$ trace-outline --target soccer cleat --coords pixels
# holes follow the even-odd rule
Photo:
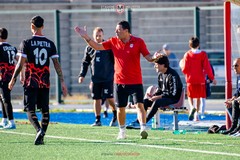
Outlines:
[[[97,121],[95,122],[91,125],[92,127],[97,126],[102,126],[102,125],[100,121]]]
[[[233,130],[234,132],[234,128],[230,128],[230,129],[224,131],[220,134],[226,135],[232,132]]]
[[[109,126],[113,127],[118,126],[118,123],[116,118],[113,118],[110,123]]]
[[[120,131],[117,138],[119,140],[126,139],[126,134],[127,133],[123,132]]]
[[[189,118],[189,119],[191,122],[194,118],[194,113],[196,112],[196,108],[193,108],[191,111],[191,112],[188,118]]]
[[[240,131],[240,125],[238,125],[233,131],[229,133],[229,135],[233,135],[238,132]]]
[[[106,111],[104,111],[103,116],[103,118],[108,118],[108,112]]]
[[[16,129],[16,125],[14,124],[10,124],[9,122],[9,124],[3,127],[3,129]]]
[[[126,129],[140,129],[140,123],[139,125],[138,121],[135,121],[131,122],[128,126],[127,124]]]
[[[238,126],[234,123],[232,123],[232,125],[228,130],[222,131],[221,135],[222,134],[225,135],[229,134],[234,131],[237,127]]]
[[[6,120],[5,122],[1,122],[0,124],[0,128],[3,128],[7,126],[8,124],[8,122]]]
[[[43,145],[44,143],[43,139],[45,134],[43,130],[40,128],[36,135],[36,137],[34,143],[36,145]]]
[[[236,133],[230,136],[234,137],[240,137],[240,132],[236,132]]]
[[[141,139],[147,139],[148,135],[148,133],[144,130],[143,129],[140,133]]]

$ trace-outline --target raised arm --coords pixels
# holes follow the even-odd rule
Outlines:
[[[102,44],[100,43],[98,43],[94,41],[88,36],[86,26],[83,27],[83,28],[76,26],[74,29],[76,33],[80,36],[85,40],[87,44],[96,50],[105,50]]]

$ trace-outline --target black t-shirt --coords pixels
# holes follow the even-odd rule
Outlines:
[[[9,82],[11,80],[15,67],[15,58],[17,53],[17,49],[6,42],[2,42],[1,44],[0,42],[0,67],[1,77],[0,81],[5,82]]]
[[[113,54],[111,50],[94,50],[92,47],[88,46],[87,46],[84,52],[84,57],[83,57],[80,71],[79,76],[85,77],[85,76],[87,73],[89,65],[91,66],[91,79],[93,83],[99,83],[113,81],[114,69],[114,59]]]
[[[33,88],[49,88],[50,86],[50,79],[49,81],[50,73],[49,66],[50,62],[50,58],[57,58],[59,57],[57,53],[55,44],[44,36],[33,36],[31,39],[23,40],[19,47],[18,55],[27,58],[27,61],[25,75],[25,80],[24,87]]]
[[[162,98],[172,98],[178,101],[180,99],[182,92],[183,85],[181,81],[180,77],[177,72],[170,67],[168,67],[167,71],[164,73],[159,72],[158,75],[158,89],[156,93],[156,95],[162,95]]]

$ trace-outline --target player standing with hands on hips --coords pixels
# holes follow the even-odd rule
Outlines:
[[[25,78],[24,85],[24,107],[27,112],[28,118],[31,123],[37,132],[34,144],[39,145],[44,144],[43,139],[48,127],[49,121],[49,97],[50,79],[49,81],[50,73],[49,66],[50,62],[50,58],[52,59],[54,66],[60,80],[63,94],[63,96],[67,96],[67,88],[65,84],[61,67],[58,60],[59,55],[57,53],[56,47],[54,43],[43,35],[42,31],[44,27],[44,19],[39,16],[34,16],[31,20],[31,26],[32,38],[22,41],[19,47],[19,50],[17,54],[19,58],[18,62],[11,80],[8,86],[11,91],[16,81],[17,77],[21,71],[26,62]],[[42,116],[41,125],[39,124],[37,116],[35,112],[35,106],[41,109]]]

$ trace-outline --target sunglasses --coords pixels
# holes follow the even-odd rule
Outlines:
[[[234,68],[236,68],[240,65],[236,64],[231,66]]]

